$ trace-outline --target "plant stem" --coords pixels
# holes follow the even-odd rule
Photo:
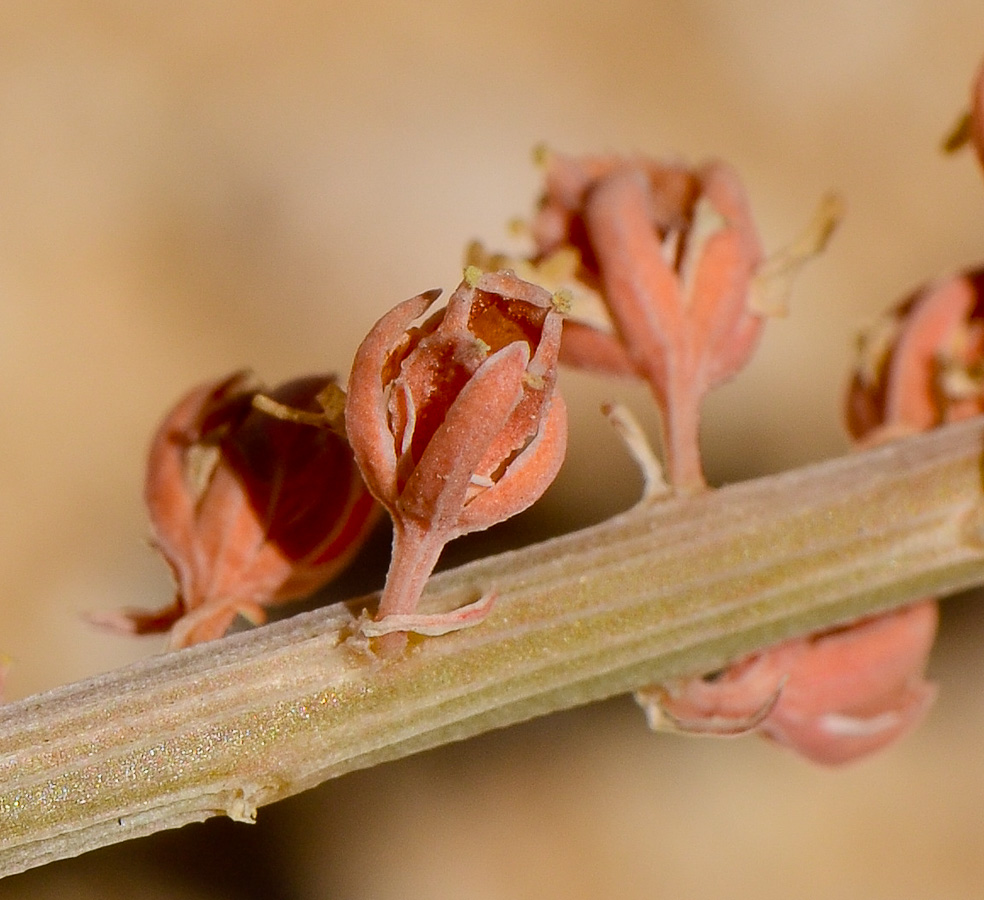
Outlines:
[[[974,420],[861,454],[688,497],[641,505],[596,527],[455,569],[430,579],[421,611],[446,612],[493,588],[499,600],[483,624],[437,638],[412,638],[406,655],[381,661],[354,637],[358,603],[340,604],[211,643],[157,657],[0,708],[0,874],[4,875],[104,845],[223,813],[248,821],[258,806],[312,787],[327,778],[497,727],[678,676],[711,670],[763,646],[930,595],[948,593],[984,581],[984,551],[981,470],[984,423]]]

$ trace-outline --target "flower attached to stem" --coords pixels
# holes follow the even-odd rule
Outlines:
[[[847,395],[847,429],[859,445],[871,446],[984,412],[984,269],[977,269],[950,276],[918,289],[860,338],[858,360]]]
[[[175,648],[221,637],[239,614],[255,624],[265,622],[264,606],[309,595],[337,575],[355,555],[381,511],[364,485],[338,421],[332,429],[324,411],[341,392],[331,376],[312,376],[291,381],[262,396],[246,372],[201,385],[186,395],[167,415],[152,441],[144,488],[156,546],[173,570],[177,591],[174,604],[152,613],[132,609],[90,615],[96,623],[130,633],[170,632],[170,645]],[[310,416],[312,424],[276,417],[253,407],[261,396],[268,406]]]
[[[346,431],[367,486],[392,516],[394,529],[392,560],[375,620],[364,624],[364,634],[381,637],[380,648],[393,652],[405,645],[405,632],[438,634],[481,621],[491,604],[491,595],[452,613],[422,614],[416,612],[423,589],[445,543],[459,535],[487,528],[527,508],[541,496],[557,474],[566,451],[567,413],[555,386],[562,325],[562,300],[506,271],[483,274],[472,266],[447,304],[416,327],[411,325],[436,301],[440,291],[429,291],[401,303],[375,325],[357,351],[349,381],[345,413]]]
[[[922,721],[937,691],[921,676],[936,633],[937,613],[936,603],[922,603],[839,628],[787,641],[733,665],[711,677],[686,679],[637,692],[652,727],[698,734],[733,736],[755,731],[817,763],[835,765],[863,757],[894,742]]]
[[[545,192],[530,227],[536,247],[534,266],[555,276],[559,261],[568,266],[579,287],[599,293],[610,321],[610,328],[572,319],[565,325],[561,359],[564,363],[606,374],[641,377],[648,383],[661,413],[664,460],[668,482],[678,492],[705,488],[699,449],[699,409],[708,390],[734,376],[747,363],[758,342],[765,314],[782,313],[784,298],[777,296],[803,262],[823,247],[840,213],[837,200],[829,197],[807,234],[784,253],[766,261],[739,177],[722,162],[711,162],[692,169],[676,164],[612,156],[576,158],[547,153]]]

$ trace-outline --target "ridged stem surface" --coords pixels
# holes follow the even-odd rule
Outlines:
[[[0,876],[219,813],[250,820],[258,807],[351,770],[687,673],[700,673],[790,636],[834,625],[929,595],[946,594],[984,581],[984,509],[981,478],[984,423],[974,420],[872,451],[688,497],[644,504],[595,527],[449,571],[430,579],[422,611],[447,611],[495,589],[497,603],[483,624],[440,637],[412,639],[407,654],[396,659],[376,659],[354,635],[358,606],[340,604],[194,648],[154,658],[0,708]]]

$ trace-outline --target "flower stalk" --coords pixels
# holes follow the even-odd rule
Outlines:
[[[929,594],[946,594],[984,581],[984,511],[981,478],[984,421],[976,419],[844,458],[691,496],[643,503],[601,525],[434,576],[425,588],[421,612],[444,613],[494,584],[498,599],[482,625],[421,642],[400,658],[375,658],[358,642],[357,606],[341,604],[151,660],[0,708],[0,875],[217,814],[250,821],[258,806],[297,793],[333,776],[546,713],[686,675],[711,671],[764,646],[911,602]]]

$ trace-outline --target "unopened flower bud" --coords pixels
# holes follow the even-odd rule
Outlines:
[[[708,734],[735,735],[754,730],[816,762],[833,766],[860,758],[889,745],[914,728],[923,719],[937,692],[923,675],[936,632],[937,614],[936,603],[922,603],[850,625],[787,641],[733,665],[711,678],[687,679],[647,689],[637,694],[654,727]]]
[[[608,326],[572,319],[565,326],[561,360],[566,364],[611,375],[634,376],[646,380],[660,409],[667,480],[676,490],[691,491],[705,486],[699,452],[700,403],[710,389],[734,376],[747,363],[759,340],[764,315],[782,312],[792,274],[824,245],[840,212],[837,200],[828,197],[808,231],[789,249],[766,261],[739,177],[726,164],[714,161],[695,168],[645,159],[610,156],[576,158],[546,153],[546,189],[530,228],[537,249],[534,266],[556,278],[559,261],[571,268],[577,285],[598,292],[609,318]]]
[[[867,446],[922,431],[984,412],[984,268],[953,275],[921,288],[900,303],[860,339],[858,359],[847,396],[847,428],[855,440]]]
[[[252,406],[259,389],[244,372],[202,385],[185,396],[167,415],[152,441],[144,490],[156,546],[173,570],[177,591],[174,604],[154,613],[128,610],[91,616],[97,623],[138,634],[170,630],[172,648],[221,637],[239,614],[257,625],[266,620],[265,606],[309,595],[334,577],[349,562],[365,538],[380,511],[363,483],[346,440],[333,428],[282,420]],[[266,394],[275,404],[318,416],[327,395],[339,391],[331,376],[313,376],[289,382]]]
[[[458,536],[486,528],[521,511],[538,499],[557,474],[566,450],[566,410],[555,386],[562,322],[555,297],[509,272],[485,273],[472,268],[446,305],[417,326],[411,324],[426,313],[440,292],[428,291],[400,304],[374,325],[357,352],[349,381],[345,418],[347,434],[368,487],[394,519],[393,557],[375,621],[364,626],[367,635],[412,631],[435,634],[473,623],[487,611],[489,599],[445,615],[414,615],[421,593],[445,543]]]

